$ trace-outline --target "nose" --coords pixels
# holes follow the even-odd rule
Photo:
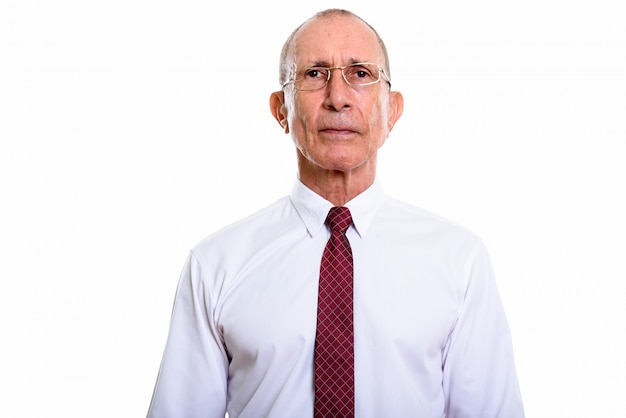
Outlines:
[[[330,78],[326,87],[325,107],[331,110],[338,111],[351,107],[350,102],[350,92],[351,88],[345,80],[343,76],[341,68],[332,68],[330,71]]]

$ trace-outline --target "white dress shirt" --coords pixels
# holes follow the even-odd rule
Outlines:
[[[354,221],[347,234],[354,255],[355,411],[357,417],[437,417],[516,418],[524,415],[514,364],[510,334],[485,248],[478,237],[452,222],[385,196],[378,181],[347,204]],[[297,182],[291,194],[268,207],[205,238],[191,250],[180,278],[166,346],[148,417],[224,417],[227,410],[230,417],[311,417],[313,413],[314,387],[313,364],[320,260],[330,233],[323,223],[332,204]]]

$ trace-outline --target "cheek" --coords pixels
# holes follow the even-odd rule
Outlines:
[[[388,134],[388,114],[387,107],[382,104],[379,104],[372,109],[370,113],[370,127],[371,133],[374,139],[378,139],[380,143],[384,141]]]
[[[305,137],[310,136],[309,131],[314,125],[313,121],[315,117],[311,112],[306,110],[306,106],[296,104],[288,119],[292,133],[300,137],[300,140],[303,141]]]
[[[290,134],[293,142],[300,151],[306,153],[307,144],[309,135],[307,131],[307,124],[306,120],[301,112],[292,112],[288,118],[289,125],[290,129]]]

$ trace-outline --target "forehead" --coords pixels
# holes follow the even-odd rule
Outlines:
[[[314,62],[332,65],[343,65],[353,62],[374,62],[383,64],[383,53],[377,37],[373,30],[364,22],[354,16],[334,15],[314,19],[304,24],[294,38],[292,60],[300,65]]]

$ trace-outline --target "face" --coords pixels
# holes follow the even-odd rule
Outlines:
[[[376,155],[402,111],[402,99],[399,93],[391,91],[383,75],[378,83],[366,86],[350,86],[344,80],[339,69],[331,70],[331,78],[325,88],[311,91],[296,91],[292,82],[285,87],[284,94],[274,93],[272,100],[273,113],[286,132],[290,132],[298,151],[300,171],[307,170],[312,171],[371,172],[375,169]],[[375,34],[365,23],[351,16],[331,16],[310,21],[303,26],[295,37],[291,57],[292,62],[298,69],[313,66],[334,67],[359,62],[373,62],[383,67],[384,55]]]

